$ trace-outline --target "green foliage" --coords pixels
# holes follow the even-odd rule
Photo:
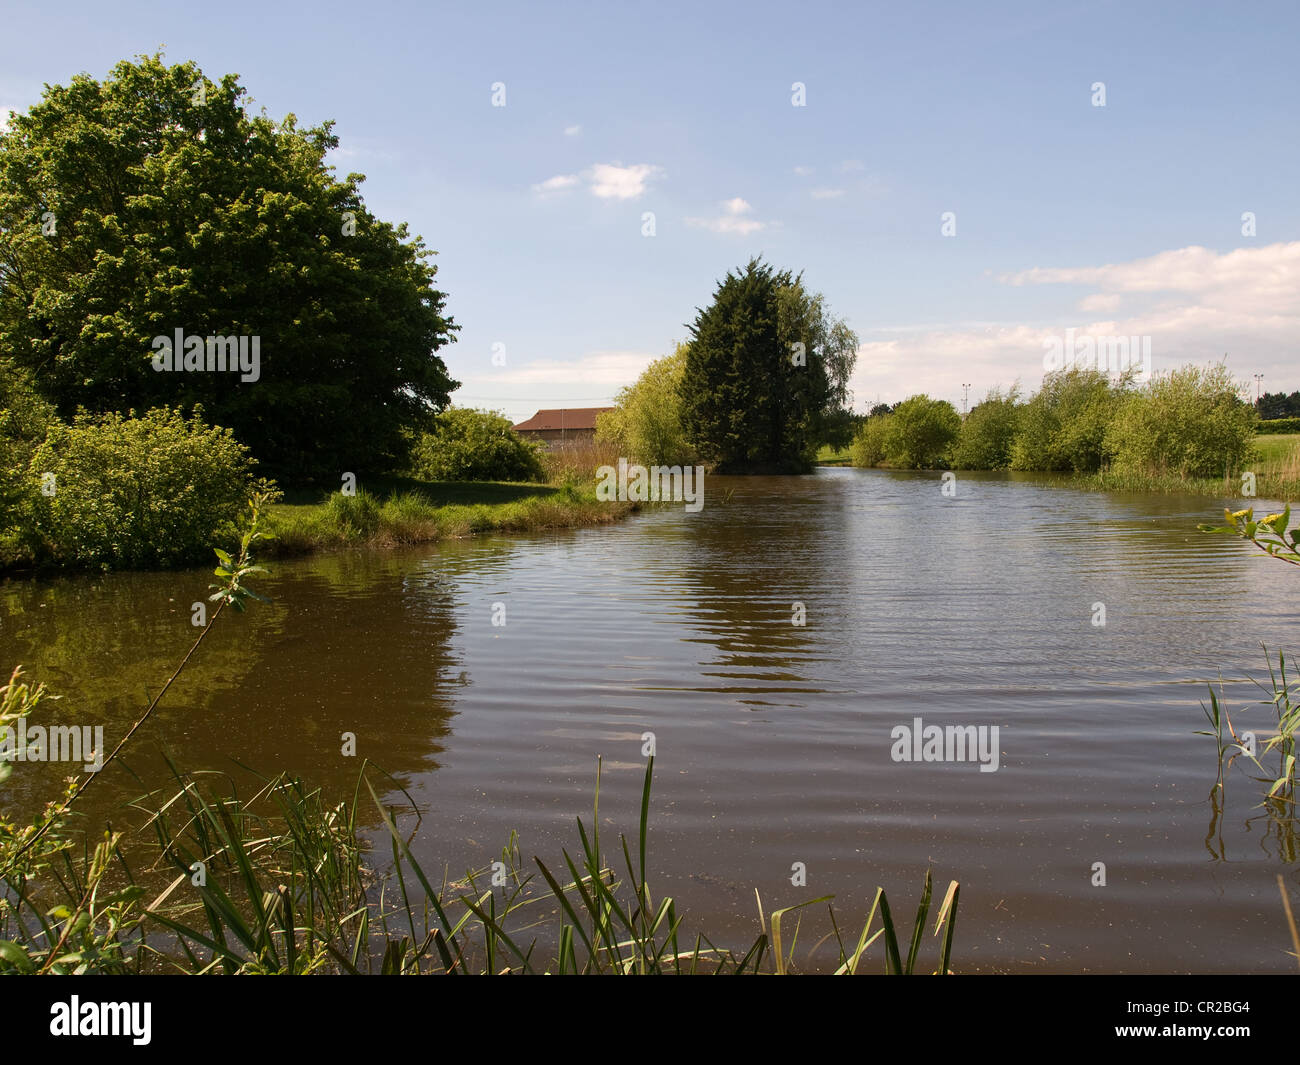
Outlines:
[[[952,464],[957,469],[980,470],[999,470],[1010,468],[1012,450],[1020,422],[1020,409],[1018,387],[1014,386],[1005,393],[997,389],[991,390],[982,401],[973,407],[961,424],[957,443],[952,455]]]
[[[322,519],[325,524],[340,531],[340,535],[346,540],[363,539],[372,535],[378,529],[380,521],[380,503],[374,496],[363,488],[357,488],[354,494],[334,493],[329,496],[322,509]]]
[[[827,419],[846,405],[847,383],[856,354],[857,338],[843,322],[830,320],[821,296],[808,293],[800,278],[753,259],[741,273],[729,272],[717,286],[712,303],[699,313],[693,325],[681,387],[682,421],[688,440],[706,464],[722,472],[789,472],[809,469]]]
[[[1213,687],[1209,688],[1210,704],[1201,704],[1210,728],[1194,733],[1215,739],[1218,758],[1218,774],[1210,795],[1210,804],[1214,814],[1211,831],[1221,819],[1226,778],[1237,758],[1243,758],[1253,765],[1259,775],[1252,778],[1257,785],[1265,788],[1260,805],[1267,819],[1268,835],[1275,837],[1281,858],[1288,863],[1300,860],[1300,820],[1296,818],[1297,737],[1300,732],[1300,688],[1287,674],[1285,655],[1279,651],[1277,672],[1269,662],[1269,686],[1264,688],[1269,698],[1259,701],[1273,712],[1275,719],[1264,740],[1258,725],[1247,731],[1241,718],[1245,708],[1235,717]]]
[[[544,478],[537,445],[514,432],[511,422],[499,412],[454,407],[439,413],[431,429],[420,434],[413,452],[413,474],[419,479],[431,481],[499,481],[536,482]]]
[[[180,565],[200,560],[213,539],[227,536],[252,488],[253,461],[228,429],[207,426],[196,413],[187,419],[178,411],[160,407],[139,417],[108,414],[98,417],[80,415],[72,426],[55,424],[28,464],[28,480],[35,485],[48,484],[54,494],[36,493],[32,507],[35,531],[42,541],[42,551],[58,561],[78,566],[129,567]]]
[[[1124,397],[1105,433],[1105,450],[1113,455],[1112,466],[1117,472],[1176,473],[1182,477],[1202,477],[1239,471],[1251,451],[1257,418],[1253,407],[1239,399],[1236,382],[1222,363],[1205,367],[1191,365],[1155,376],[1142,388]]]
[[[1292,420],[1300,422],[1300,389],[1289,394],[1264,392],[1257,401],[1255,406],[1261,418],[1269,420]],[[1271,430],[1277,432],[1288,430]]]
[[[625,458],[648,465],[679,465],[695,464],[696,456],[686,437],[682,421],[682,385],[687,367],[688,345],[677,344],[673,353],[651,363],[634,384],[621,390],[615,399],[617,407],[598,416],[596,438],[598,443],[611,445]]]
[[[299,479],[335,479],[340,471],[388,470],[405,460],[410,431],[447,403],[454,385],[436,351],[454,337],[423,241],[371,215],[361,200],[359,173],[338,180],[325,157],[339,143],[329,124],[300,130],[292,114],[280,122],[250,113],[236,75],[209,82],[192,62],[168,66],[155,56],[118,64],[103,82],[79,74],[66,85],[47,86],[41,101],[0,136],[0,353],[20,361],[65,419],[83,407],[93,413],[201,403],[217,423],[230,427],[270,472]],[[178,328],[187,335],[260,337],[260,378],[246,383],[230,372],[157,372],[151,365],[153,337],[172,337]]]
[[[1255,431],[1259,434],[1300,434],[1300,417],[1285,417],[1258,421]]]
[[[208,586],[214,590],[208,601],[233,607],[238,613],[244,613],[248,598],[265,603],[270,601],[247,587],[244,581],[248,576],[267,572],[263,567],[254,565],[251,545],[260,540],[272,539],[275,535],[261,530],[262,512],[281,496],[276,490],[262,490],[254,493],[249,505],[251,513],[248,525],[241,537],[238,555],[234,557],[222,549],[213,549],[220,563],[213,574],[225,583]]]
[[[886,461],[892,466],[900,468],[931,469],[946,465],[960,430],[961,422],[960,416],[951,403],[921,394],[909,398],[898,404],[885,422],[883,443]]]
[[[1021,470],[1093,472],[1101,468],[1108,455],[1105,442],[1107,429],[1119,408],[1131,383],[1132,373],[1127,373],[1113,384],[1106,373],[1095,369],[1072,367],[1047,373],[1041,388],[1020,411],[1020,427],[1011,451],[1011,468]]]
[[[822,446],[834,453],[847,451],[856,433],[865,422],[866,417],[847,409],[840,409],[825,416],[818,438]]]
[[[29,374],[9,359],[0,354],[0,566],[24,555],[27,541],[23,519],[29,515],[36,487],[26,477],[26,469],[34,452],[44,439],[50,425],[56,420],[53,408],[38,395],[33,386]]]
[[[1253,518],[1253,507],[1234,512],[1224,509],[1225,526],[1198,525],[1201,532],[1234,535],[1248,540],[1265,553],[1290,563],[1300,565],[1300,525],[1294,529],[1289,528],[1291,512],[1289,504],[1282,512],[1270,514],[1257,521]]]
[[[873,467],[884,461],[887,455],[885,443],[889,427],[890,413],[874,414],[866,420],[858,430],[850,447],[852,465],[858,467]]]

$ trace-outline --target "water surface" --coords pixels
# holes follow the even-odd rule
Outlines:
[[[276,601],[221,620],[133,748],[130,766],[148,782],[162,780],[161,748],[188,769],[290,771],[350,796],[360,760],[340,755],[342,733],[355,733],[359,753],[389,771],[425,812],[414,850],[429,870],[457,875],[493,860],[515,828],[525,857],[555,858],[575,841],[574,816],[588,817],[597,758],[603,758],[602,832],[634,831],[647,731],[657,747],[651,840],[652,887],[679,900],[693,927],[743,949],[757,932],[755,887],[769,909],[830,893],[845,925],[862,919],[878,884],[909,919],[925,871],[963,883],[955,962],[962,971],[1286,971],[1292,967],[1275,874],[1298,886],[1245,775],[1232,776],[1222,822],[1212,824],[1213,743],[1197,736],[1207,682],[1223,679],[1232,707],[1256,701],[1267,668],[1260,644],[1297,648],[1296,572],[1241,543],[1196,532],[1220,504],[1195,497],[1092,494],[1007,475],[964,475],[948,500],[935,475],[827,468],[808,478],[708,479],[705,510],[654,509],[612,527],[464,541],[393,553],[350,552],[275,563],[259,587]],[[189,604],[207,596],[208,571],[0,584],[0,663],[18,662],[65,697],[50,718],[104,724],[111,746],[169,675],[194,638]],[[891,729],[920,717],[924,723],[999,726],[1001,768],[891,761]],[[120,804],[141,788],[112,767],[84,801],[88,824],[129,821]],[[47,795],[63,771],[39,766],[16,773],[5,801],[29,804]],[[807,888],[790,884],[793,863],[806,863]],[[1269,715],[1259,708],[1244,720],[1263,731]],[[1106,887],[1093,886],[1095,862],[1106,863]]]

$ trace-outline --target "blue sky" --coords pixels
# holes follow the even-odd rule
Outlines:
[[[366,204],[384,219],[406,222],[438,252],[439,280],[462,332],[443,357],[463,385],[455,401],[525,417],[539,407],[600,405],[678,339],[723,274],[756,254],[804,274],[863,340],[853,384],[858,406],[922,391],[961,403],[963,382],[977,396],[996,384],[1037,388],[1047,339],[1065,332],[1151,336],[1154,369],[1223,357],[1245,383],[1262,371],[1266,390],[1300,388],[1300,267],[1299,8],[1296,4],[719,4],[246,4],[6,4],[0,51],[0,110],[32,105],[45,82],[64,82],[81,70],[101,78],[117,60],[163,47],[170,61],[195,60],[211,78],[233,71],[270,115],[337,121],[339,171],[363,171]],[[941,235],[942,213],[955,212],[956,235]],[[793,83],[806,85],[806,106],[792,106]],[[1106,107],[1093,106],[1093,83],[1105,83]],[[505,83],[505,107],[491,105],[495,82]],[[1256,234],[1243,236],[1242,213],[1254,212]],[[493,344],[504,344],[505,366],[492,365]],[[654,212],[654,236],[643,236],[644,213]]]

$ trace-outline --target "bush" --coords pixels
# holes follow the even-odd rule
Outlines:
[[[946,464],[961,427],[961,419],[952,404],[943,400],[935,400],[923,394],[910,397],[897,405],[886,423],[883,442],[887,463],[902,468],[933,468]]]
[[[1205,367],[1189,366],[1156,376],[1139,391],[1126,397],[1106,435],[1106,447],[1113,455],[1113,467],[1117,472],[1154,474],[1175,473],[1184,478],[1222,475],[1238,471],[1249,455],[1258,418],[1253,407],[1239,399],[1237,383],[1223,364]]]
[[[512,423],[499,413],[465,408],[449,408],[436,416],[434,429],[418,436],[413,457],[413,474],[418,478],[431,481],[507,481],[526,482],[541,481],[544,476],[537,446],[513,431]]]
[[[36,493],[32,507],[35,525],[44,552],[65,563],[108,567],[163,566],[197,562],[210,557],[212,543],[227,539],[252,490],[254,462],[228,429],[207,426],[197,412],[187,420],[178,409],[158,408],[138,417],[113,413],[95,417],[81,415],[71,427],[55,423],[30,461],[27,476],[32,486],[51,485],[53,494]]]
[[[884,443],[890,415],[886,413],[872,415],[861,425],[850,446],[850,456],[852,465],[856,467],[873,467],[884,461],[886,455]]]
[[[57,420],[52,407],[37,394],[28,374],[8,359],[0,358],[0,565],[26,554],[21,544],[26,538],[23,526],[24,518],[30,526],[30,513],[34,498],[33,486],[25,474],[32,455],[45,437],[50,425]]]
[[[682,422],[682,403],[680,392],[686,369],[687,345],[677,344],[673,354],[651,362],[634,384],[621,390],[616,398],[617,407],[598,416],[596,438],[598,443],[611,445],[624,457],[649,465],[695,464],[697,457],[693,448],[688,444]]]
[[[1105,441],[1107,429],[1128,391],[1133,375],[1126,374],[1113,384],[1107,374],[1095,369],[1074,367],[1047,373],[1041,388],[1019,411],[1019,429],[1011,451],[1011,468],[1021,470],[1096,472],[1109,457]]]
[[[1257,423],[1256,432],[1260,434],[1289,434],[1300,433],[1300,417],[1286,417],[1273,419],[1261,420]]]
[[[984,400],[973,407],[961,425],[957,444],[951,460],[955,468],[968,470],[1000,470],[1010,467],[1012,449],[1019,426],[1020,406],[1018,402],[1018,390],[1014,385],[1006,394],[996,389],[989,392]]]

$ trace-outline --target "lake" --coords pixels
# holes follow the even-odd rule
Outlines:
[[[1263,699],[1264,649],[1296,651],[1298,572],[1239,541],[1197,533],[1197,522],[1218,520],[1220,500],[1090,493],[1018,474],[961,474],[953,499],[942,496],[938,474],[826,468],[809,477],[709,478],[702,512],[662,505],[610,527],[460,541],[392,552],[348,552],[276,562],[255,588],[275,600],[242,616],[226,613],[129,751],[128,765],[150,784],[163,784],[162,748],[187,769],[228,772],[248,786],[239,762],[268,774],[284,769],[350,798],[362,756],[385,769],[425,813],[412,849],[428,870],[455,878],[496,858],[514,828],[526,862],[576,848],[575,815],[589,819],[598,757],[602,759],[601,822],[611,852],[619,830],[635,836],[646,732],[657,748],[649,841],[652,891],[676,897],[691,929],[743,950],[758,933],[755,888],[768,909],[832,893],[842,930],[855,938],[878,884],[909,927],[925,869],[963,884],[953,966],[963,972],[1277,972],[1294,970],[1275,875],[1298,880],[1246,774],[1231,773],[1221,818],[1209,801],[1217,766],[1200,705],[1220,676],[1233,709]],[[111,747],[166,680],[195,638],[190,609],[213,578],[203,571],[11,581],[0,586],[0,665],[19,663],[65,698],[45,710],[49,722],[103,724]],[[998,770],[982,771],[978,761],[895,761],[895,733],[920,718],[923,725],[997,727]],[[139,821],[121,805],[142,790],[118,764],[88,792],[80,810],[92,828]],[[5,800],[24,808],[53,795],[66,767],[32,766],[15,773]],[[1270,712],[1257,707],[1241,720],[1266,732]],[[342,757],[342,733],[355,733],[358,758]],[[805,863],[807,886],[792,885],[794,863]],[[1105,886],[1093,886],[1096,862],[1105,863]]]

